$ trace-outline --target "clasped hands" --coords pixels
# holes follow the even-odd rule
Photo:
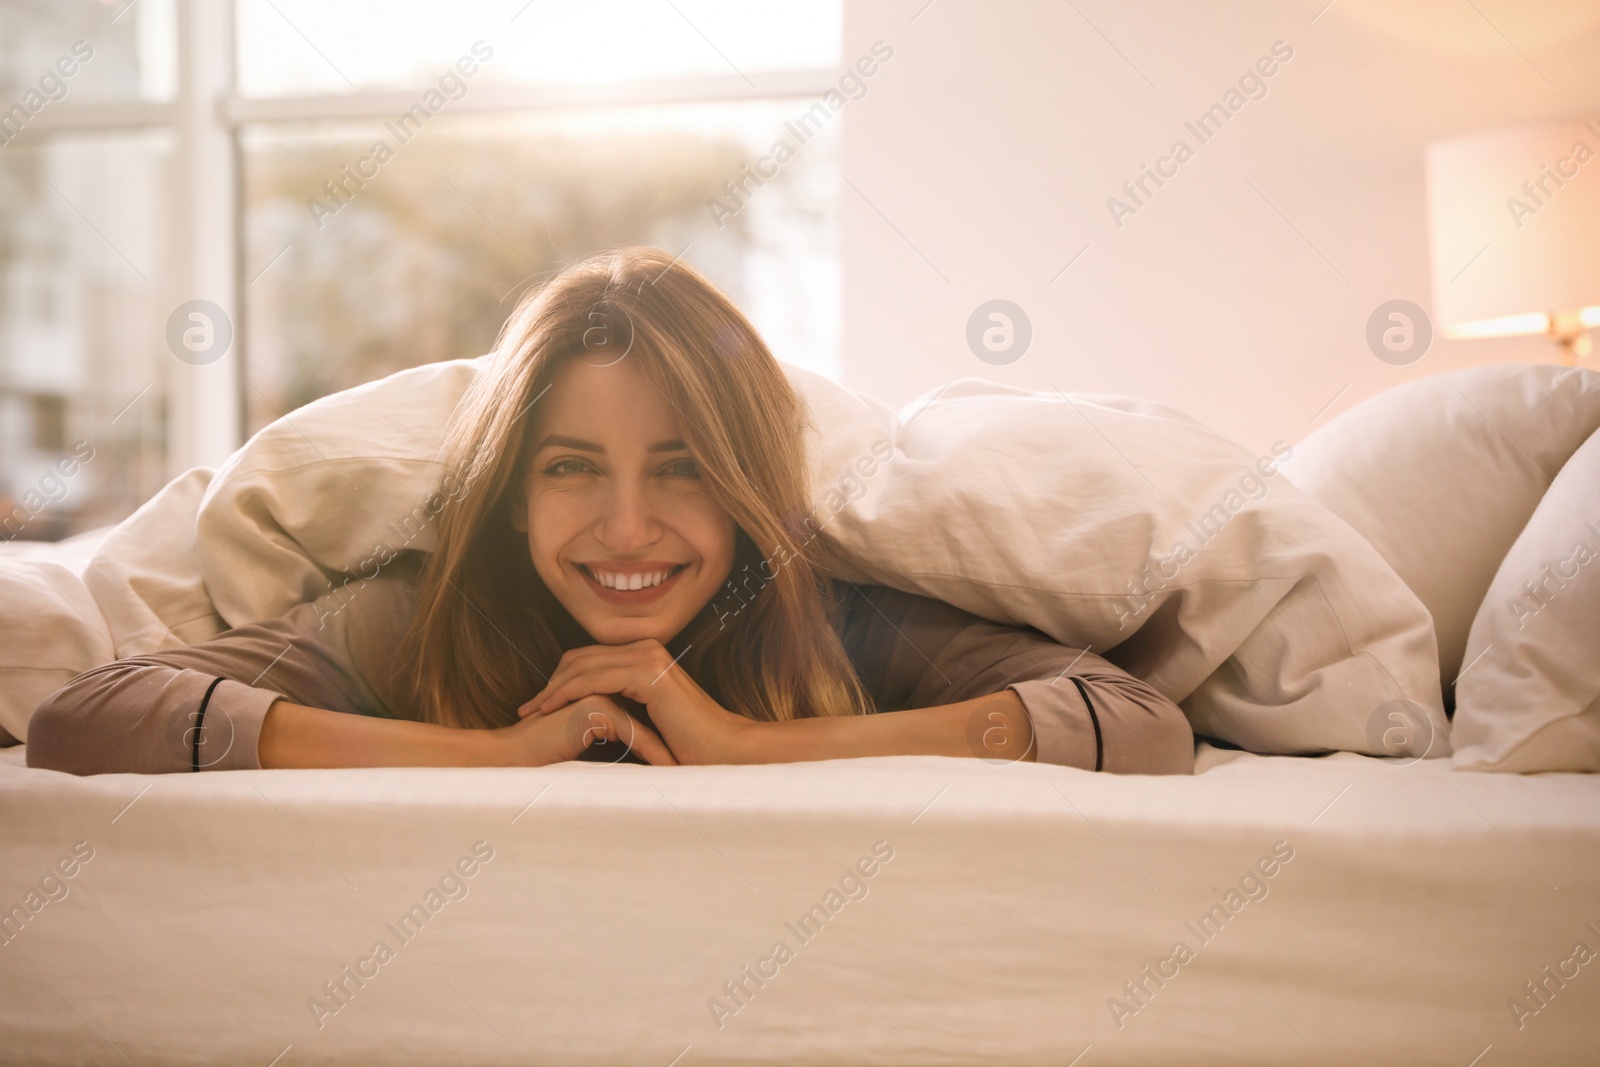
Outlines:
[[[539,765],[575,759],[594,742],[621,743],[652,765],[735,763],[760,761],[753,747],[762,725],[719,706],[676,662],[660,642],[648,639],[621,645],[594,645],[566,651],[543,691],[518,708],[519,723],[492,731],[508,748],[508,763]],[[640,722],[616,702],[617,694],[645,706],[659,733]]]

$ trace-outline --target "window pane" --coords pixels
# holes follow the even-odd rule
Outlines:
[[[379,0],[237,0],[240,91],[251,96],[293,95],[429,85],[479,40],[494,53],[479,79],[520,83],[591,82],[685,75],[726,74],[834,67],[840,62],[840,0],[589,0],[454,0],[449,4]]]
[[[176,77],[176,36],[173,0],[110,0],[54,0],[48,1],[0,0],[0,106],[7,118],[0,127],[0,142],[16,135],[19,126],[43,109],[75,103],[171,99]]]
[[[165,481],[161,371],[164,314],[158,303],[165,222],[164,180],[169,148],[161,135],[56,138],[31,145],[10,145],[0,152],[0,541],[55,538],[122,519],[158,489]]]
[[[251,429],[318,396],[412,365],[485,353],[527,284],[594,251],[636,242],[683,255],[746,310],[777,356],[835,375],[839,294],[836,262],[837,128],[824,125],[763,185],[735,204],[722,187],[765,153],[798,104],[762,102],[593,112],[552,117],[439,118],[380,165],[371,152],[375,141],[398,142],[389,128],[252,128],[244,138],[247,235],[246,402]],[[716,195],[727,210],[714,213],[707,203]]]

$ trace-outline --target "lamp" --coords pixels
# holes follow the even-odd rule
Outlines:
[[[1547,334],[1560,342],[1563,362],[1570,365],[1593,351],[1587,330],[1600,327],[1600,116],[1483,131],[1434,143],[1427,149],[1427,178],[1435,312],[1444,337],[1463,338]]]

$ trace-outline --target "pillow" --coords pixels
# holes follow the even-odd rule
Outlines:
[[[86,559],[77,540],[0,554],[0,602],[7,606],[0,643],[0,727],[20,741],[26,741],[27,724],[38,704],[77,674],[115,659],[197,643],[220,633],[226,626],[211,608],[195,551],[195,516],[212,471],[197,468],[177,478],[116,528],[94,538]]]
[[[1487,771],[1600,771],[1600,433],[1592,434],[1562,468],[1500,566],[1475,617],[1466,646],[1467,667],[1458,683],[1454,727],[1456,768]]]
[[[948,602],[996,621],[1034,626],[1067,645],[1098,651],[1182,705],[1197,732],[1258,752],[1294,754],[1346,749],[1375,755],[1448,756],[1448,731],[1436,682],[1431,625],[1423,606],[1362,537],[1275,473],[1287,444],[1258,457],[1180,412],[1148,401],[1095,395],[1039,394],[977,380],[962,380],[903,409],[894,458],[827,530],[829,548],[851,574]],[[1415,729],[1397,743],[1370,724],[1400,701]]]
[[[785,367],[809,410],[815,528],[837,575],[933,596],[997,621],[1031,625],[1068,644],[1103,651],[1183,705],[1200,732],[1259,752],[1298,753],[1345,749],[1391,755],[1448,755],[1431,624],[1424,607],[1370,545],[1341,520],[1275,475],[1278,454],[1256,457],[1173,409],[1129,398],[1041,395],[976,381],[961,381],[899,413],[801,369]],[[424,366],[312,403],[268,427],[231,458],[210,485],[198,517],[200,565],[217,610],[231,625],[273,617],[404,550],[432,549],[432,521],[451,488],[437,451],[444,424],[477,368],[474,360]],[[1374,713],[1404,700],[1426,728],[1399,749],[1377,746],[1368,725]],[[1181,542],[1193,557],[1177,562]]]
[[[1600,428],[1600,375],[1588,370],[1545,365],[1497,365],[1439,374],[1390,389],[1348,410],[1300,442],[1282,470],[1295,485],[1349,523],[1373,545],[1428,608],[1437,636],[1441,683],[1449,700],[1474,620],[1499,566],[1557,473],[1582,442]]]
[[[280,617],[299,603],[313,601],[347,578],[373,575],[384,559],[404,551],[432,551],[435,517],[444,505],[444,466],[440,452],[444,427],[477,370],[477,360],[457,360],[424,365],[320,399],[286,415],[264,428],[226,461],[207,490],[197,517],[199,563],[217,613],[231,626]]]
[[[115,658],[107,626],[92,597],[71,567],[32,552],[25,555],[8,553],[0,556],[0,601],[5,607],[4,633],[0,640],[0,727],[17,740],[25,743],[28,722],[39,703],[80,672]]]

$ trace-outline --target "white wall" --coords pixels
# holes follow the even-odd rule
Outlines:
[[[1318,17],[1324,2],[1193,3],[1093,0],[846,0],[844,58],[851,62],[881,37],[895,53],[845,111],[843,218],[843,381],[896,404],[958,377],[977,376],[1029,387],[1142,395],[1174,404],[1259,451],[1279,437],[1293,441],[1365,397],[1416,377],[1483,363],[1555,361],[1554,347],[1542,339],[1436,342],[1422,361],[1402,368],[1383,363],[1365,346],[1365,323],[1377,304],[1398,297],[1432,308],[1423,165],[1425,144],[1437,138],[1499,124],[1600,110],[1600,2],[1338,0]],[[968,314],[991,297],[1016,301],[1033,320],[1033,345],[1019,362],[997,367],[977,360],[964,341]],[[1222,96],[1279,39],[1295,53],[1211,141],[1202,145],[1182,127]],[[1198,150],[1119,230],[1105,202],[1181,136]],[[1050,281],[1087,243],[1089,250],[1058,281]]]

